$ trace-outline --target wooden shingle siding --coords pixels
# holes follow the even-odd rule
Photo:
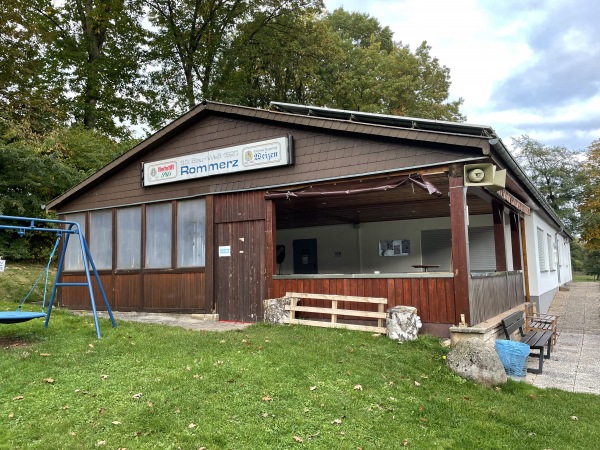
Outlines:
[[[479,148],[453,148],[430,144],[426,146],[410,145],[391,141],[387,138],[369,138],[365,135],[347,135],[340,132],[309,129],[302,127],[284,126],[247,119],[235,119],[212,114],[205,117],[182,132],[141,156],[132,159],[122,170],[110,177],[101,181],[90,190],[68,203],[61,205],[60,211],[76,211],[162,200],[214,193],[258,189],[266,187],[397,170],[425,165],[443,164],[453,160],[482,155]],[[295,164],[291,166],[204,178],[143,188],[140,183],[140,163],[165,159],[279,137],[292,135],[295,155]],[[363,131],[370,127],[360,125]],[[359,125],[345,124],[350,128]],[[473,145],[480,142],[473,138]]]

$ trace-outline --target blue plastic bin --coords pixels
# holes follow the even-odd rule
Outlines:
[[[508,340],[496,340],[496,350],[504,367],[507,374],[512,376],[523,377],[526,375],[526,369],[527,361],[530,351],[529,345],[520,342]]]

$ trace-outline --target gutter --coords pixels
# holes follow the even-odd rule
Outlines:
[[[523,183],[526,187],[548,215],[560,228],[560,232],[564,232],[571,240],[575,240],[571,233],[565,230],[565,226],[561,220],[556,214],[553,209],[539,191],[533,184],[504,145],[500,138],[493,138],[488,141],[491,147],[498,153],[501,158],[516,176],[519,181]]]

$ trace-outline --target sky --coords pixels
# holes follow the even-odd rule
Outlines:
[[[512,139],[526,134],[548,146],[563,146],[571,150],[583,150],[600,137],[600,2],[596,0],[323,0],[329,12],[342,6],[346,11],[367,13],[394,32],[394,40],[409,45],[412,51],[425,40],[431,47],[430,54],[451,70],[450,100],[463,98],[462,113],[467,116],[467,123],[491,126],[508,146],[512,148]]]

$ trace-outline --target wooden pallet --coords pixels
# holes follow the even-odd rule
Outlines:
[[[320,327],[331,328],[341,328],[385,334],[386,330],[383,323],[386,317],[385,308],[388,302],[386,298],[349,296],[321,294],[303,293],[287,292],[285,296],[291,299],[290,305],[285,307],[289,314],[289,324],[301,324]],[[357,310],[343,309],[339,308],[338,304],[343,302],[370,304],[377,304],[378,311]],[[338,316],[342,316],[355,317],[359,319],[377,319],[377,326],[352,324],[338,322]],[[296,318],[296,312],[301,312],[316,313],[330,315],[330,321],[324,321]],[[301,306],[297,303],[303,299],[331,301],[331,307],[307,306]]]

